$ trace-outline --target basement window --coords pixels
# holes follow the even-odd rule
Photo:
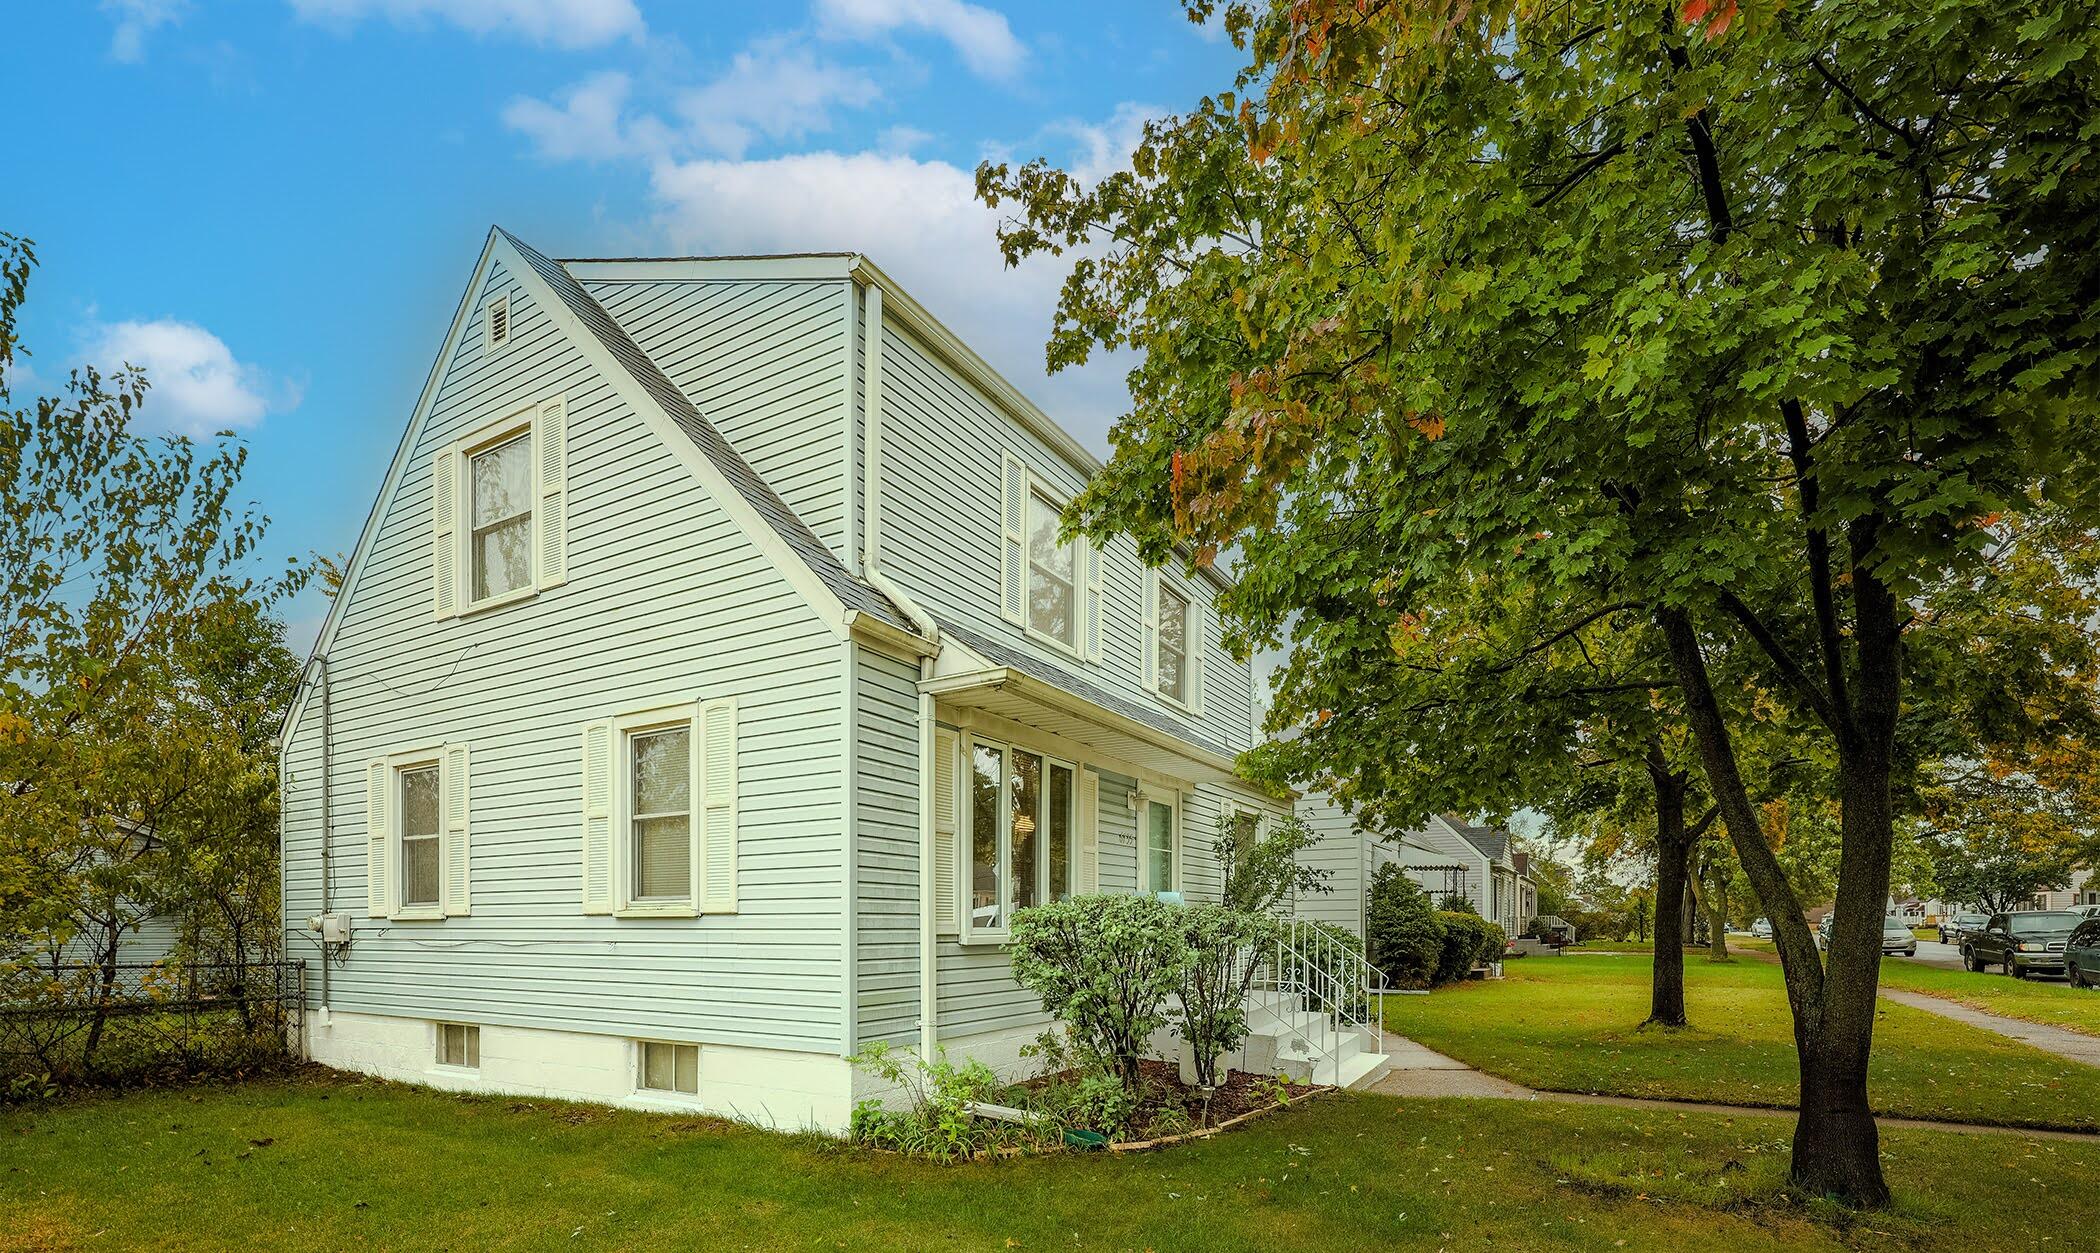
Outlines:
[[[444,1066],[471,1069],[479,1069],[479,1029],[475,1024],[438,1023],[437,1028],[437,1063]]]
[[[638,1042],[638,1066],[637,1087],[643,1091],[697,1096],[698,1045],[651,1041]]]

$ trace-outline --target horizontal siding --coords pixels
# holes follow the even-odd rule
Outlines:
[[[1299,865],[1326,872],[1327,892],[1299,892],[1293,906],[1297,917],[1343,926],[1361,935],[1367,851],[1365,840],[1351,816],[1328,795],[1317,793],[1305,797],[1297,804],[1298,815],[1318,837],[1317,842],[1298,853]]]
[[[851,285],[845,281],[593,281],[585,287],[779,495],[842,560],[852,560],[846,549],[846,454],[845,417],[848,359],[845,340]]]
[[[329,656],[333,718],[333,904],[353,917],[353,946],[329,977],[334,1007],[351,1011],[806,1049],[837,1049],[843,1037],[842,744],[838,728],[841,645],[672,455],[499,266],[487,283],[510,292],[514,340],[493,357],[483,352],[476,318],[445,367],[433,408],[348,588]],[[580,726],[589,719],[640,706],[726,695],[739,698],[739,913],[695,919],[626,920],[580,913]],[[431,618],[429,473],[432,450],[492,419],[558,393],[569,404],[569,583],[523,602],[455,621]],[[472,917],[405,923],[365,917],[364,765],[379,755],[447,741],[470,745]],[[309,700],[286,745],[285,925],[296,930],[321,907],[320,702]]]
[[[1002,455],[1009,450],[1022,457],[1040,480],[1068,497],[1086,485],[1082,474],[942,363],[914,337],[891,322],[883,336],[885,441],[884,556],[886,572],[934,616],[971,627],[1024,653],[1046,670],[1072,670],[1132,700],[1142,702],[1194,734],[1237,750],[1251,745],[1251,667],[1227,653],[1207,581],[1191,580],[1191,589],[1206,608],[1204,709],[1199,716],[1185,716],[1144,689],[1141,616],[1145,575],[1132,542],[1119,536],[1103,549],[1102,656],[1098,662],[1082,662],[1001,618],[999,610],[999,501]]]
[[[859,653],[856,746],[856,980],[855,1043],[878,1041],[900,1044],[916,1042],[920,1015],[920,848],[917,666],[863,648]]]

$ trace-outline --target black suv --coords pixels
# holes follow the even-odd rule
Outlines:
[[[1992,965],[2002,965],[2008,974],[2020,979],[2037,970],[2060,973],[2065,969],[2067,940],[2083,918],[2066,910],[1994,914],[1984,927],[1965,936],[1962,950],[1967,970],[1981,971]]]

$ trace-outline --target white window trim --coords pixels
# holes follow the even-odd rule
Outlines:
[[[1042,759],[1045,785],[1038,793],[1039,809],[1048,814],[1047,782],[1050,766],[1062,766],[1072,771],[1070,829],[1067,834],[1067,896],[1080,895],[1083,817],[1080,811],[1083,775],[1089,766],[1079,758],[1042,745],[1032,738],[977,733],[965,728],[957,736],[959,805],[956,837],[958,841],[957,880],[958,941],[967,944],[1003,944],[1009,942],[1016,903],[1013,891],[1011,813],[1004,814],[1000,827],[1001,868],[996,880],[1003,894],[1000,927],[978,927],[971,901],[974,866],[974,804],[969,800],[974,783],[975,751],[979,745],[998,748],[1001,754],[1001,777],[999,787],[1003,811],[1010,795],[1013,755],[1018,750]],[[1049,900],[1049,861],[1045,855],[1037,866],[1037,899],[1040,904]],[[1038,830],[1043,849],[1048,849],[1047,827]]]
[[[688,701],[629,713],[612,718],[613,732],[611,783],[612,793],[612,829],[611,870],[616,918],[695,918],[701,913],[702,855],[704,729],[700,702]],[[633,895],[632,765],[629,746],[634,735],[681,727],[689,731],[689,883],[686,897],[638,900]]]
[[[479,1064],[480,1055],[479,1024],[467,1023],[450,1020],[432,1020],[431,1025],[431,1054],[435,1068],[444,1072],[468,1074],[478,1074],[481,1068]],[[449,1063],[442,1060],[444,1029],[449,1026],[461,1027],[475,1032],[475,1064]]]
[[[1139,895],[1155,896],[1163,892],[1180,892],[1185,875],[1184,837],[1187,810],[1185,793],[1140,786],[1140,811],[1138,815],[1137,879]],[[1171,856],[1174,882],[1165,886],[1151,883],[1150,807],[1156,804],[1169,807],[1173,817],[1171,836]]]
[[[1201,647],[1202,622],[1197,600],[1189,589],[1177,580],[1168,579],[1162,571],[1155,569],[1149,573],[1154,582],[1152,597],[1154,624],[1149,636],[1153,655],[1149,669],[1152,694],[1159,702],[1183,713],[1193,715],[1198,709],[1198,685],[1200,672],[1196,664],[1195,649]],[[1160,628],[1162,593],[1172,593],[1185,604],[1184,653],[1182,668],[1183,698],[1176,698],[1161,689],[1160,642],[1163,633]]]
[[[384,758],[387,794],[386,833],[385,849],[388,860],[388,919],[396,921],[442,921],[444,917],[444,879],[447,860],[445,809],[446,804],[445,745],[434,745],[390,755]],[[409,906],[402,901],[405,888],[405,868],[401,854],[402,823],[400,795],[401,777],[408,770],[434,767],[439,772],[439,855],[438,859],[439,893],[436,903]]]
[[[515,326],[512,317],[510,294],[506,291],[485,301],[483,313],[484,351],[492,354],[504,350],[515,337]],[[504,336],[499,340],[495,337],[494,330],[496,314],[499,308],[503,311],[505,327]]]
[[[454,480],[457,496],[453,509],[456,522],[453,529],[454,569],[458,583],[454,592],[459,617],[466,618],[531,599],[538,594],[540,582],[538,531],[542,504],[539,497],[540,459],[536,427],[540,402],[526,406],[456,442],[450,454],[455,464]],[[519,587],[500,595],[474,600],[470,596],[473,585],[473,541],[471,464],[474,456],[522,435],[528,446],[527,493],[531,508],[527,516],[527,577]]]
[[[1030,469],[1023,474],[1024,497],[1022,503],[1022,626],[1026,635],[1051,647],[1073,660],[1083,662],[1088,589],[1085,545],[1077,536],[1063,545],[1071,555],[1073,571],[1071,578],[1071,618],[1072,638],[1069,642],[1035,627],[1032,618],[1030,594],[1035,565],[1032,549],[1033,527],[1039,497],[1047,497],[1058,514],[1069,504],[1070,496],[1036,475]]]
[[[680,1041],[657,1038],[632,1038],[628,1044],[629,1063],[628,1070],[632,1095],[643,1102],[659,1102],[669,1107],[689,1108],[700,1100],[699,1089],[701,1085],[699,1073],[701,1045],[693,1041]],[[650,1044],[695,1049],[695,1092],[687,1093],[676,1090],[647,1087],[644,1083],[645,1046]]]

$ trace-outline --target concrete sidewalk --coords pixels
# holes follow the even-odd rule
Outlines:
[[[1901,989],[1881,988],[1879,994],[1883,998],[2004,1036],[2070,1061],[2100,1067],[2100,1038],[2049,1025],[2034,1023],[1987,1012],[1950,1000]],[[2100,997],[2095,997],[2095,1009],[2100,1012]]]

